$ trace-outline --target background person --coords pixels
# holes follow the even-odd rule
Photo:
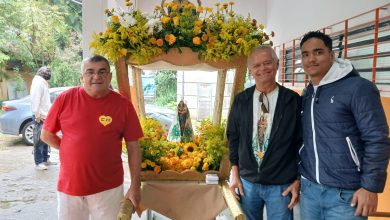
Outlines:
[[[292,208],[297,204],[299,197],[299,184],[297,169],[297,159],[298,149],[301,144],[300,119],[300,98],[298,94],[276,83],[275,76],[278,69],[278,59],[273,49],[268,46],[260,46],[253,49],[248,58],[248,67],[257,84],[238,94],[235,98],[228,119],[227,134],[230,150],[230,160],[232,165],[231,174],[230,189],[237,199],[241,200],[242,207],[247,219],[252,220],[263,219],[263,210],[266,206],[267,219],[293,219]],[[234,190],[238,190],[238,196]]]
[[[86,59],[82,62],[81,87],[76,87],[66,91],[56,98],[45,122],[42,133],[42,139],[60,151],[60,170],[58,182],[58,214],[60,220],[87,219],[111,220],[116,218],[120,207],[120,203],[123,198],[123,188],[124,174],[121,156],[122,152],[122,138],[126,141],[131,178],[131,185],[125,196],[137,207],[140,201],[140,175],[141,157],[138,139],[143,136],[140,124],[135,111],[130,101],[123,96],[109,89],[110,82],[112,77],[108,60],[101,56],[96,55]],[[62,139],[55,134],[62,130]]]
[[[50,106],[50,101],[49,86],[47,81],[51,79],[51,72],[50,68],[44,66],[39,68],[37,72],[32,81],[31,90],[30,88],[31,105],[33,116],[34,126],[35,124],[34,132],[34,136],[42,130],[42,125],[47,116]],[[37,170],[47,170],[47,165],[53,165],[58,164],[49,160],[49,146],[45,143],[41,141],[37,140],[34,143],[34,149],[33,151],[35,164]]]
[[[388,127],[384,111],[381,103],[379,91],[373,83],[361,77],[348,60],[336,59],[332,47],[332,41],[330,37],[320,32],[308,32],[302,39],[300,43],[303,69],[310,78],[310,82],[302,96],[303,100],[302,118],[304,146],[300,151],[301,162],[299,168],[302,177],[300,210],[302,219],[363,219],[377,210],[377,193],[383,192],[386,180],[390,148]]]

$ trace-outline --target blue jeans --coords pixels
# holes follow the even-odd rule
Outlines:
[[[241,179],[243,185],[244,195],[240,197],[241,205],[246,216],[248,220],[263,220],[263,212],[264,206],[266,207],[267,219],[270,220],[293,220],[293,211],[287,208],[291,200],[291,196],[282,196],[282,192],[291,184],[277,185],[267,185],[252,183],[242,178]]]
[[[48,153],[49,153],[49,148],[47,144],[43,142],[40,143],[42,144],[34,145],[34,160],[36,165],[40,164],[41,163],[46,162],[49,158],[50,157]],[[35,120],[35,117],[33,116],[34,125],[36,125],[38,124]],[[39,124],[44,124],[43,123],[43,120],[41,120]]]
[[[346,190],[338,188],[325,186],[320,184],[314,183],[306,179],[302,178],[301,183],[300,210],[301,216],[301,220],[310,220],[314,219],[323,220],[360,220],[367,219],[367,217],[355,216],[354,215],[356,208],[350,206],[352,199],[355,190]]]

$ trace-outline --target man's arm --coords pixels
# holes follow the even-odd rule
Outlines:
[[[61,139],[58,135],[54,134],[53,134],[49,132],[44,129],[42,129],[40,139],[41,137],[41,140],[49,145],[54,148],[59,150],[60,149]]]
[[[138,207],[141,199],[140,192],[141,180],[140,182],[141,162],[141,156],[140,147],[138,143],[138,141],[131,141],[126,143],[128,155],[128,162],[130,171],[131,181],[131,185],[127,193],[126,194],[125,198],[130,199],[135,207]]]
[[[35,117],[35,120],[39,123],[41,119],[41,115],[40,114],[39,109],[44,88],[43,88],[41,84],[36,84],[34,85],[33,85],[30,92],[31,102],[31,109]]]
[[[378,197],[377,193],[383,192],[387,174],[386,170],[388,165],[390,149],[389,132],[383,107],[381,103],[379,90],[372,84],[367,82],[357,87],[352,103],[352,111],[361,135],[360,138],[363,144],[364,152],[362,161],[361,182],[361,188],[356,191],[352,199],[351,206],[356,207],[355,216],[368,216],[377,210]]]
[[[237,200],[240,200],[240,196],[244,196],[244,193],[242,184],[239,173],[239,169],[237,165],[233,165],[231,169],[231,179],[229,183],[229,188],[231,192]],[[239,195],[237,194],[236,189],[238,190]]]

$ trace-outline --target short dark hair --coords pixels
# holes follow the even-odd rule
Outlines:
[[[316,38],[323,41],[326,47],[331,51],[332,51],[332,40],[329,35],[327,35],[319,31],[311,31],[307,33],[306,33],[301,40],[300,44],[300,48],[302,48],[302,45],[308,40],[312,38]]]
[[[93,56],[85,58],[82,62],[81,65],[81,72],[83,72],[84,67],[85,63],[96,62],[100,62],[102,61],[106,63],[109,69],[110,67],[110,65],[108,60],[104,57],[100,55],[93,55]]]

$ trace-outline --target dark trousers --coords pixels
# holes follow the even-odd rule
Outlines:
[[[49,153],[49,148],[47,144],[41,141],[40,140],[38,144],[34,144],[34,152],[33,150],[35,164],[37,165],[41,163],[46,162],[49,158],[50,157],[48,153]],[[35,117],[33,116],[34,125],[37,126],[39,125],[37,124],[43,125],[43,122],[45,121],[41,120],[38,124],[35,120]],[[34,129],[34,132],[37,132],[37,129]],[[42,128],[42,126],[39,127]]]

